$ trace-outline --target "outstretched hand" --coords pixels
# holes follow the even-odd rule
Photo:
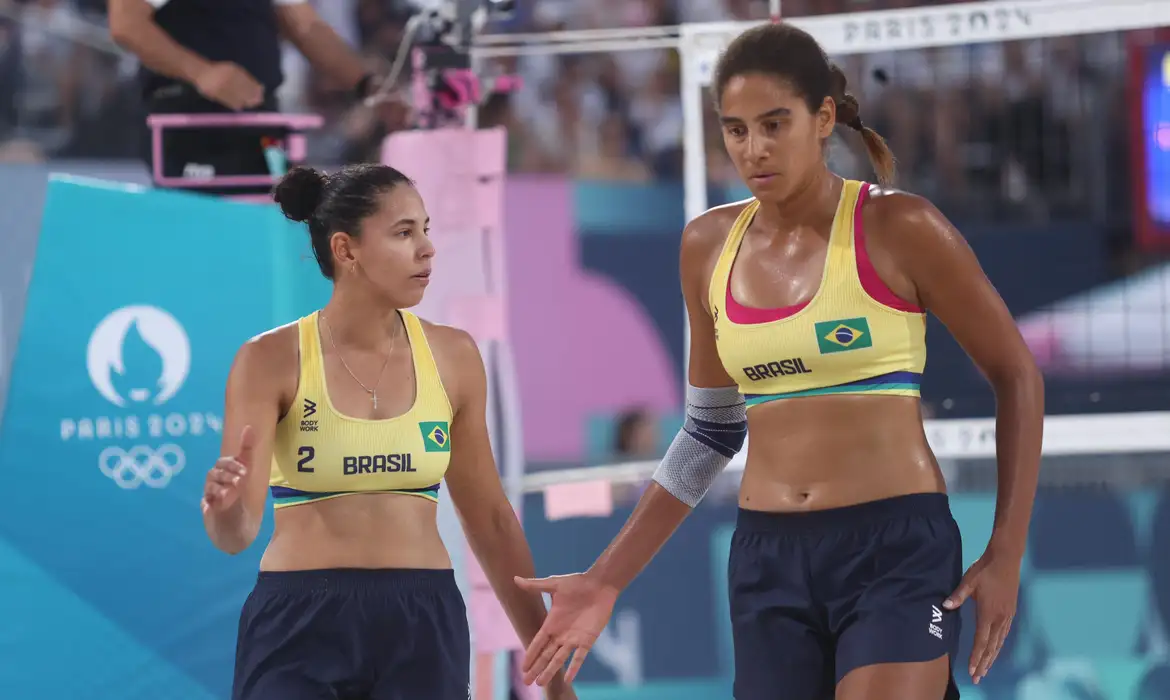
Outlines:
[[[986,675],[1003,647],[1016,612],[1020,577],[1020,562],[1012,556],[997,556],[989,550],[969,568],[955,592],[943,604],[947,610],[958,610],[969,597],[976,601],[976,632],[968,669],[974,683],[978,684]]]
[[[242,481],[249,469],[254,466],[255,456],[255,434],[251,426],[244,426],[240,439],[240,446],[235,456],[222,456],[207,474],[201,508],[203,513],[226,511],[238,502],[241,491]]]
[[[516,583],[524,590],[551,594],[552,604],[544,623],[527,648],[522,666],[524,682],[530,685],[534,682],[541,686],[547,686],[567,661],[571,660],[565,679],[569,683],[575,678],[590,650],[610,619],[617,597],[617,590],[602,585],[585,573],[536,579],[516,578]]]
[[[547,700],[577,700],[577,696],[574,690],[568,681],[562,681],[558,682],[554,680],[551,684],[544,689],[544,695]]]

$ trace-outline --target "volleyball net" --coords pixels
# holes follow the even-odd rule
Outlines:
[[[1107,483],[1122,485],[1146,485],[1170,482],[1170,411],[1143,411],[1129,413],[1046,415],[1044,429],[1042,483],[1046,485],[1077,485]],[[949,480],[961,489],[982,489],[995,482],[996,422],[994,418],[926,419],[924,429],[928,442]],[[524,493],[545,493],[549,488],[566,484],[605,483],[616,485],[646,483],[660,462],[650,459],[565,469],[550,469],[526,474],[523,483]],[[736,486],[745,465],[750,439],[729,465],[723,477]]]

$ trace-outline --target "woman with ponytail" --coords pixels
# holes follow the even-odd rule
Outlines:
[[[978,684],[1002,647],[1014,614],[1022,559],[1037,480],[1043,420],[1043,380],[1008,311],[959,232],[925,199],[892,189],[895,159],[881,136],[867,125],[844,76],[809,34],[787,23],[752,27],[731,43],[716,67],[713,89],[727,151],[753,197],[710,210],[689,223],[681,241],[681,276],[690,324],[688,418],[625,527],[586,573],[522,582],[527,588],[552,594],[552,609],[525,656],[528,678],[544,685],[571,656],[570,680],[607,622],[617,596],[645,567],[752,433],[739,496],[740,509],[729,562],[729,586],[735,658],[734,695],[739,700],[948,700],[959,697],[951,667],[961,664]],[[918,390],[926,362],[926,313],[936,314],[991,383],[997,398],[998,499],[991,539],[981,557],[964,574],[961,537],[950,511],[943,478],[924,433]],[[876,184],[844,179],[827,169],[824,144],[841,125],[860,135],[876,175]],[[959,608],[969,597],[977,604],[974,650],[969,660],[958,660]]]

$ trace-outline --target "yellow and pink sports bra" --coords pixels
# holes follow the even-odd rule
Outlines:
[[[807,396],[851,394],[918,396],[926,359],[924,311],[894,294],[878,276],[865,250],[861,211],[869,188],[868,183],[846,180],[832,226],[820,287],[808,303],[773,309],[746,308],[732,297],[730,276],[743,238],[759,207],[758,199],[748,203],[732,226],[714,270],[709,289],[709,302],[714,320],[717,347],[723,366],[739,387],[749,407],[775,400]]]

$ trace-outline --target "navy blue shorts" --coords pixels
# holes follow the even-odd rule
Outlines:
[[[451,570],[388,569],[384,570],[329,569],[285,572],[262,572],[243,607],[239,628],[232,699],[241,700],[468,700],[470,679],[470,641],[465,606]]]
[[[834,697],[836,684],[853,669],[875,664],[931,661],[945,655],[956,656],[960,627],[960,613],[942,610],[943,601],[958,586],[963,573],[960,535],[945,494],[915,494],[846,507],[801,513],[770,513],[740,509],[729,560],[729,587],[735,658],[734,696],[738,700],[826,700]],[[944,700],[959,697],[952,679]]]

